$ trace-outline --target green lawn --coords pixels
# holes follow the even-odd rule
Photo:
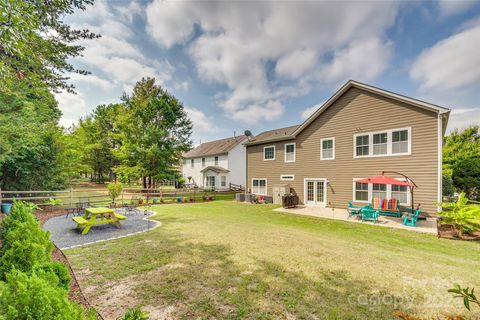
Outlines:
[[[273,205],[240,204],[229,201],[217,201],[205,203],[156,206],[156,219],[162,222],[161,226],[148,233],[66,251],[88,298],[108,318],[114,319],[127,306],[142,305],[153,314],[152,318],[203,319],[316,319],[393,319],[393,311],[397,309],[427,318],[437,314],[462,313],[461,301],[452,300],[447,290],[455,282],[480,289],[480,244],[438,239],[434,236],[373,226],[279,213]]]

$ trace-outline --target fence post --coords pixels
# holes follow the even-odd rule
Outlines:
[[[70,202],[69,207],[73,206],[73,190],[71,185],[70,187]]]

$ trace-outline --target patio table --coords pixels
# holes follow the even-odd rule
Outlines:
[[[97,207],[93,208],[86,208],[85,213],[81,216],[72,218],[77,224],[77,228],[85,227],[83,228],[82,235],[87,234],[93,225],[98,225],[112,223],[121,229],[120,221],[125,219],[126,217],[123,215],[115,213],[113,209],[105,207]]]

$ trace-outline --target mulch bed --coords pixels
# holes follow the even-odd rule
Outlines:
[[[437,227],[438,231],[438,235],[440,238],[444,238],[454,240],[475,241],[480,241],[480,232],[475,232],[471,234],[464,234],[460,237],[458,237],[458,232],[456,228],[452,225],[450,224],[442,224],[438,223]]]

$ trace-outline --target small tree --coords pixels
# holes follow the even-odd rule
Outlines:
[[[464,233],[470,233],[474,231],[480,230],[480,205],[469,205],[468,203],[469,199],[466,197],[465,193],[461,193],[458,198],[457,202],[448,202],[440,204],[443,208],[448,209],[437,214],[441,215],[444,219],[444,223],[452,223],[456,227],[458,231],[460,236]]]
[[[110,183],[107,185],[109,193],[109,195],[111,198],[113,202],[114,202],[117,197],[122,193],[123,189],[123,184],[121,183],[116,182],[114,183]]]
[[[467,194],[468,197],[475,199],[480,199],[480,157],[470,157],[459,160],[454,166],[452,174],[452,178],[454,186]]]

